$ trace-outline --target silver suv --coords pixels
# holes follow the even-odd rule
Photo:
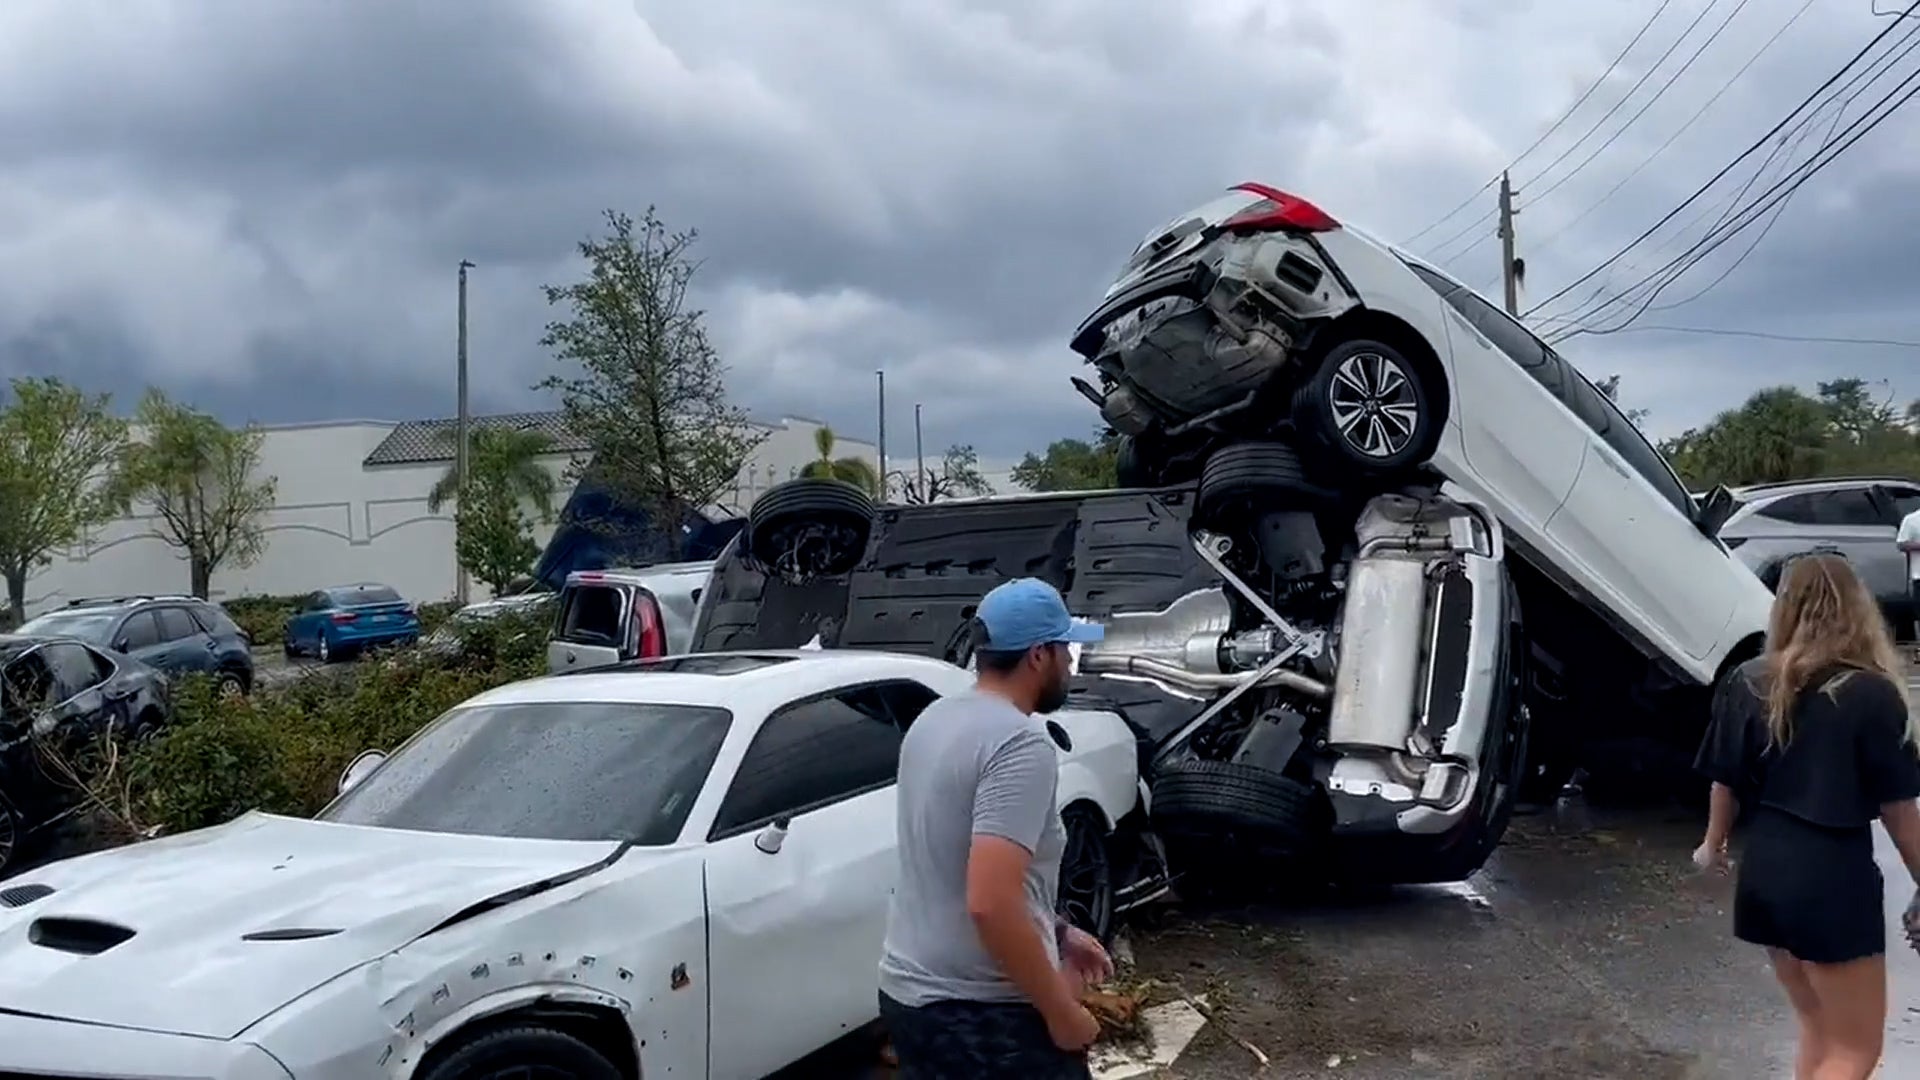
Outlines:
[[[1889,620],[1902,637],[1913,635],[1915,612],[1909,596],[1905,558],[1895,545],[1896,532],[1902,518],[1920,508],[1920,480],[1896,477],[1844,477],[1756,485],[1734,490],[1740,505],[1719,532],[1722,541],[1771,588],[1777,587],[1781,566],[1789,557],[1813,550],[1836,550],[1847,557],[1879,599]]]

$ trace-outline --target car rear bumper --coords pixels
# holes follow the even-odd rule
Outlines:
[[[344,645],[369,645],[416,639],[420,636],[420,626],[416,619],[403,622],[366,625],[358,623],[333,625],[328,632],[336,643]]]

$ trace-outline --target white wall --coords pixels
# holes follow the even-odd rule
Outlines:
[[[265,515],[265,550],[252,565],[216,568],[211,590],[215,599],[254,594],[292,594],[334,584],[374,580],[391,585],[409,599],[422,602],[452,598],[456,589],[451,506],[434,515],[426,507],[426,494],[449,467],[446,462],[368,467],[363,460],[396,426],[389,422],[359,421],[265,428],[259,475],[277,477],[276,506]],[[138,506],[133,515],[98,530],[87,545],[60,556],[29,579],[27,605],[30,613],[83,596],[187,591],[190,585],[187,563],[178,550],[161,539],[165,526]],[[816,457],[814,422],[794,419],[763,426],[767,436],[742,471],[735,501],[741,511],[754,497]],[[839,438],[834,455],[878,458],[873,445]],[[559,478],[569,461],[565,455],[551,455],[546,462]],[[544,547],[554,528],[536,527],[535,540]],[[563,504],[568,490],[563,483],[556,497],[556,510]],[[485,586],[474,582],[475,596],[485,596]]]

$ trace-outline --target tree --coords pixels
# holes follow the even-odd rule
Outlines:
[[[900,477],[903,497],[909,504],[924,504],[951,498],[991,495],[994,490],[979,472],[977,453],[972,446],[957,444],[948,448],[938,466],[927,471],[926,475],[909,477],[903,473],[893,474]]]
[[[808,478],[835,479],[859,488],[871,496],[878,496],[880,486],[878,473],[873,464],[863,458],[852,456],[835,459],[832,455],[836,438],[830,428],[821,425],[814,433],[816,448],[820,456],[801,468],[800,475]]]
[[[1028,454],[1012,469],[1011,480],[1030,491],[1039,492],[1107,489],[1117,487],[1118,439],[1114,432],[1105,431],[1092,442],[1072,438],[1056,440],[1048,445],[1042,455]]]
[[[33,570],[50,562],[52,551],[81,542],[89,531],[124,513],[126,502],[120,475],[127,447],[127,423],[109,412],[107,395],[92,396],[52,378],[13,378],[10,397],[0,409],[0,573],[6,580],[10,615],[15,624],[24,619],[26,581]]]
[[[1722,413],[1711,422],[1664,442],[1661,448],[1684,479],[1698,488],[1724,483],[1730,486],[1848,474],[1920,475],[1920,426],[1908,417],[1920,415],[1911,405],[1906,411],[1872,400],[1862,379],[1840,379],[1819,384],[1813,397],[1790,385],[1759,390],[1739,407]]]
[[[569,470],[572,480],[590,471],[617,501],[644,508],[676,542],[688,518],[734,484],[742,464],[759,441],[743,411],[727,403],[724,364],[708,340],[700,311],[689,306],[688,291],[698,264],[690,256],[696,232],[670,232],[650,207],[639,224],[623,213],[606,211],[607,234],[578,244],[588,275],[576,284],[544,287],[547,303],[564,309],[567,317],[549,323],[541,342],[568,371],[544,379],[539,386],[560,392],[566,424],[592,448],[591,462]]]
[[[1609,400],[1618,404],[1618,390],[1621,377],[1617,372],[1606,379],[1594,384]],[[1630,422],[1638,426],[1648,414],[1648,409],[1622,409],[1623,413]]]
[[[481,427],[470,432],[467,483],[462,491],[456,462],[428,493],[428,509],[436,514],[449,501],[457,503],[455,552],[458,563],[498,595],[507,592],[512,582],[524,574],[540,552],[533,538],[533,525],[552,521],[556,480],[539,458],[552,446],[548,435],[537,430]],[[454,443],[458,437],[449,430],[444,441]]]
[[[249,565],[265,548],[262,518],[275,503],[277,484],[275,477],[254,480],[264,434],[255,426],[231,430],[211,416],[170,400],[158,390],[149,391],[134,414],[140,438],[128,447],[124,489],[131,497],[149,503],[164,529],[160,537],[183,552],[189,564],[191,593],[207,598],[212,574],[225,565]]]

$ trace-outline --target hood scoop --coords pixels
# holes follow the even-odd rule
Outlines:
[[[0,907],[18,908],[52,895],[55,891],[52,887],[38,883],[31,883],[0,888]]]
[[[28,936],[30,942],[41,947],[79,955],[99,955],[133,938],[136,932],[129,928],[93,919],[65,917],[44,917],[34,921],[29,927]]]

